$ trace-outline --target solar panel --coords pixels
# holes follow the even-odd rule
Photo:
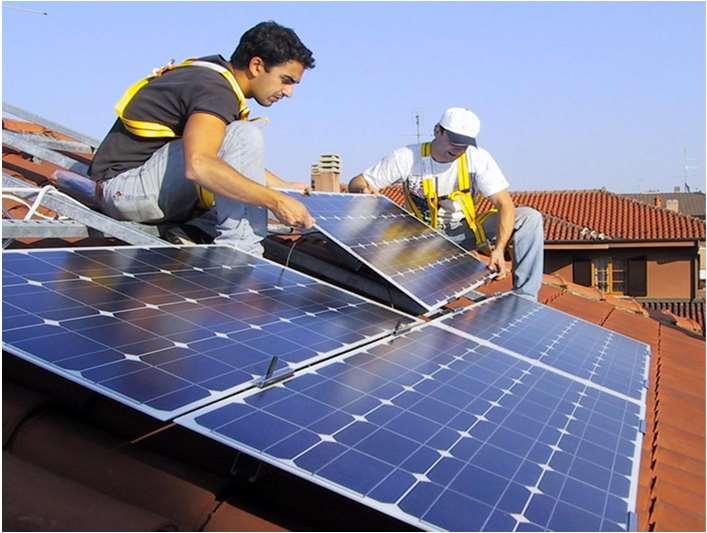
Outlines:
[[[432,310],[442,305],[452,298],[468,292],[484,280],[490,274],[485,265],[471,256],[468,252],[417,219],[383,196],[351,194],[315,193],[308,195],[287,191],[290,195],[303,202],[315,218],[318,228],[350,252],[365,262],[426,308]]]
[[[265,373],[272,356],[279,357],[278,368],[296,368],[390,333],[397,325],[411,322],[410,318],[276,264],[227,247],[205,246],[197,247],[152,247],[88,248],[3,252],[3,349],[162,420],[170,418],[250,386]]]
[[[298,376],[263,391],[248,391],[175,420],[179,424],[404,521],[419,528],[460,531],[493,530],[627,530],[635,503],[642,436],[639,430],[644,409],[640,402],[607,392],[585,380],[574,379],[537,363],[475,342],[431,323],[338,357],[300,372]]]
[[[444,319],[443,323],[458,330],[567,372],[635,399],[641,399],[645,393],[648,376],[648,363],[650,351],[648,345],[549,307],[511,293],[507,293],[498,297],[484,301],[453,316]]]

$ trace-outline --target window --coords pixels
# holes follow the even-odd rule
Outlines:
[[[591,267],[591,260],[584,258],[573,260],[573,282],[577,284],[589,287],[592,286]]]
[[[625,294],[626,268],[626,261],[623,259],[612,258],[610,265],[611,281],[611,290],[608,292],[615,294]]]
[[[647,296],[647,264],[646,257],[636,257],[628,260],[627,280],[628,294],[632,296]]]
[[[601,291],[608,294],[639,296],[646,296],[647,288],[646,257],[638,257],[627,259],[608,256],[601,256],[590,259],[586,258],[574,258],[573,263],[573,282],[584,286],[596,288]]]

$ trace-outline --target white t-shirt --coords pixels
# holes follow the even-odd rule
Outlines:
[[[457,168],[459,159],[449,163],[439,163],[431,157],[422,157],[419,143],[398,148],[361,174],[369,185],[378,189],[388,186],[398,181],[407,180],[411,192],[423,199],[422,180],[427,177],[437,177],[437,196],[446,196],[458,189],[458,179]],[[487,197],[508,188],[509,184],[494,159],[485,149],[469,146],[466,153],[469,165],[472,192],[474,196],[478,193]],[[439,217],[441,221],[459,221],[464,217],[459,203],[446,199],[440,201]]]

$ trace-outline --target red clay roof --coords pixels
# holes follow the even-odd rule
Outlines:
[[[678,212],[688,215],[700,218],[705,218],[705,192],[697,191],[699,192],[661,192],[621,194],[621,196],[629,198],[643,203],[665,207],[667,201],[673,200],[678,202]]]
[[[541,212],[545,219],[545,241],[569,241],[590,240],[603,237],[609,240],[705,240],[705,222],[699,219],[643,203],[602,189],[596,190],[539,191],[523,192],[510,192],[517,206],[530,206]],[[405,205],[401,186],[393,185],[380,191],[400,205]],[[491,208],[489,201],[484,199],[479,207],[481,213]]]
[[[622,240],[705,239],[705,222],[698,219],[632,200],[602,189],[596,190],[545,191],[535,192],[513,192],[512,196],[516,205],[524,205],[532,207],[545,214],[556,216],[571,223],[605,235],[612,239]],[[553,236],[552,240],[563,240]]]
[[[703,336],[705,335],[705,301],[695,302],[686,302],[646,301],[641,304],[650,311],[663,314],[674,321],[678,325],[686,329],[691,329],[696,325]]]

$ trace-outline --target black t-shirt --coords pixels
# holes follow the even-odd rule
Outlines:
[[[126,118],[158,123],[169,127],[181,138],[187,120],[192,113],[201,112],[213,114],[228,124],[239,119],[239,103],[229,83],[221,74],[209,68],[196,66],[172,70],[152,80],[135,95],[126,108],[124,114]],[[111,178],[125,171],[139,166],[149,159],[153,153],[174,138],[145,138],[136,136],[128,131],[118,118],[94,155],[89,174],[93,180],[99,181]],[[218,54],[198,59],[226,66],[228,62]]]

